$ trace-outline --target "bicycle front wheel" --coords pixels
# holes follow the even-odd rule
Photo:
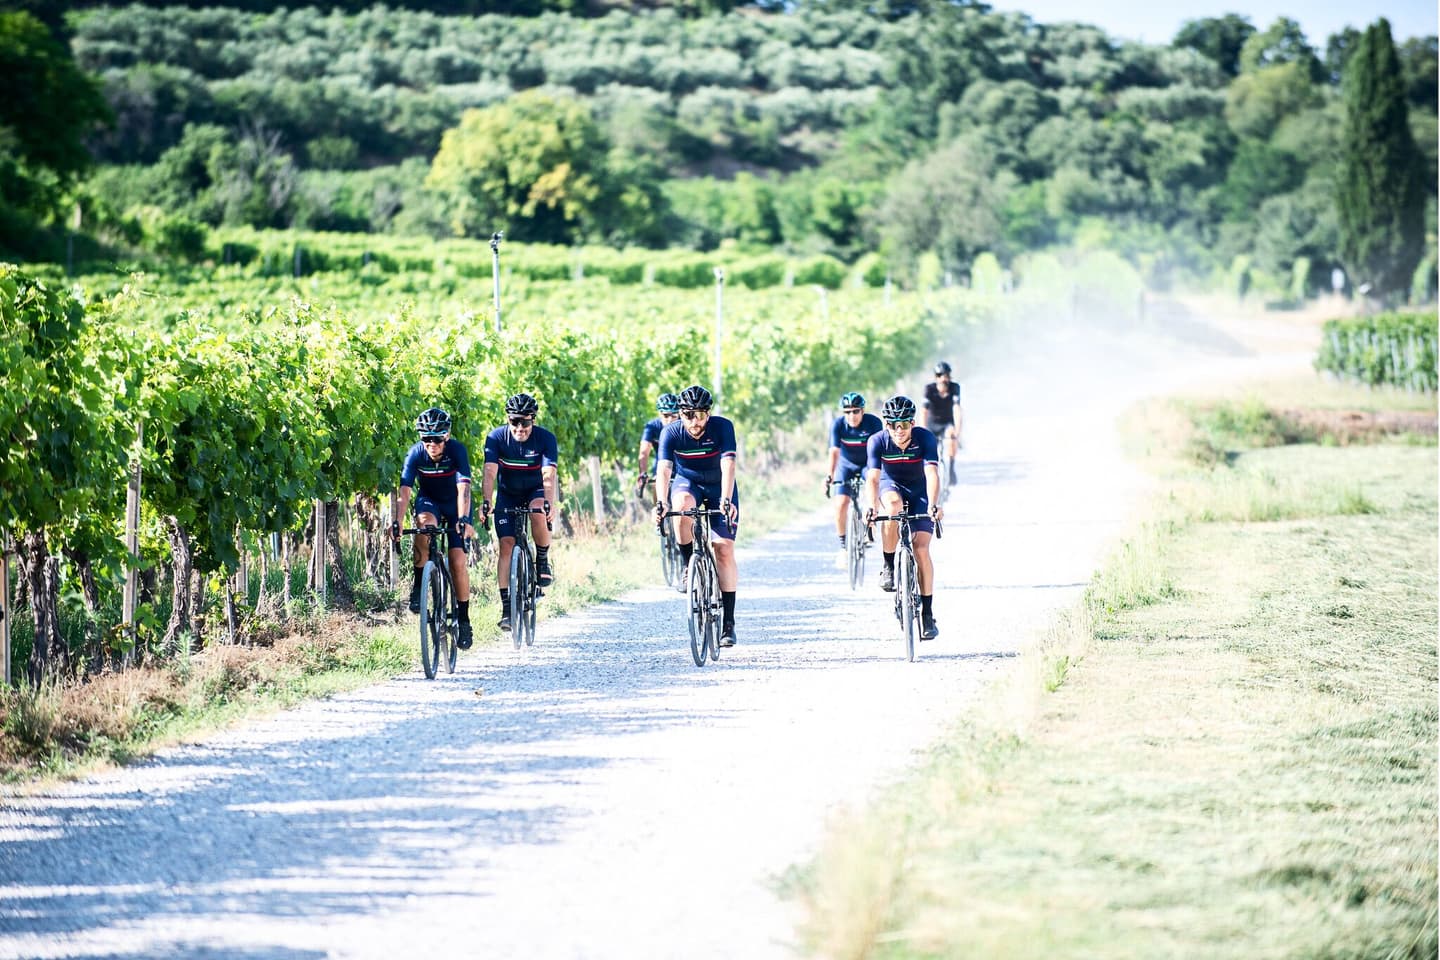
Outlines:
[[[525,630],[524,641],[527,646],[533,645],[536,633],[536,621],[538,606],[538,599],[540,595],[533,557],[527,549],[524,554],[522,562],[524,566],[525,590],[523,595]]]
[[[868,532],[861,516],[858,506],[852,502],[849,512],[847,539],[848,567],[851,590],[858,589],[863,581],[865,556]]]
[[[710,639],[710,579],[703,553],[697,550],[691,557],[686,578],[688,609],[688,625],[692,658],[697,667],[705,666]]]
[[[906,659],[912,663],[915,659],[917,633],[919,628],[917,615],[918,601],[915,562],[912,554],[907,550],[897,557],[897,601],[900,606],[903,648]]]
[[[707,645],[711,662],[718,661],[723,623],[723,602],[718,579],[718,571],[713,560],[707,557],[707,576],[709,581],[708,588],[710,602],[708,606],[709,612],[707,623]]]
[[[434,679],[437,673],[446,632],[444,599],[441,573],[434,562],[430,560],[423,569],[421,585],[420,642],[423,669],[427,679]]]
[[[674,535],[671,529],[671,521],[667,519],[663,521],[659,536],[660,556],[662,567],[662,571],[666,585],[672,587],[676,586],[676,581],[680,574],[681,565],[678,550],[674,542]]]
[[[525,596],[529,588],[526,576],[527,571],[523,560],[527,555],[522,545],[518,542],[512,550],[509,568],[509,584],[510,596],[508,613],[511,625],[511,633],[514,649],[519,650],[524,642],[524,636],[526,627],[525,606]]]

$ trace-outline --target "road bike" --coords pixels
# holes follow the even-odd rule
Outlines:
[[[672,522],[667,518],[661,521],[658,532],[660,543],[660,557],[663,575],[667,586],[682,590],[684,563]],[[641,495],[645,487],[655,483],[654,475],[646,475],[639,486]]]
[[[429,553],[421,575],[421,610],[419,614],[420,647],[426,679],[435,679],[443,660],[448,673],[454,673],[458,654],[458,601],[454,593],[447,550],[440,546],[445,530],[435,524],[400,530],[402,535],[423,535],[429,537]],[[468,540],[464,545],[468,552]]]
[[[916,644],[921,628],[921,602],[917,566],[913,551],[911,521],[930,518],[928,514],[906,512],[892,515],[879,515],[872,518],[871,524],[892,521],[899,522],[899,533],[895,561],[894,613],[901,626],[901,636],[905,658],[912,663],[916,656]],[[941,523],[936,520],[934,538],[939,539],[942,533]]]
[[[716,563],[710,539],[710,516],[720,515],[721,511],[702,506],[683,510],[670,510],[661,516],[661,522],[672,517],[693,517],[693,550],[684,580],[688,606],[688,624],[692,657],[697,667],[704,667],[707,658],[717,662],[723,614],[723,604]]]
[[[515,543],[511,554],[509,576],[511,633],[514,647],[518,651],[522,645],[534,645],[537,600],[544,595],[537,579],[533,549],[530,542],[529,516],[533,514],[549,515],[548,507],[517,506],[507,508],[506,512],[515,518]]]
[[[836,487],[844,485],[849,495],[849,504],[847,509],[846,536],[847,569],[852,590],[857,589],[863,581],[866,552],[872,539],[870,530],[866,524],[859,504],[863,478],[857,474],[844,481],[832,480],[831,485]]]

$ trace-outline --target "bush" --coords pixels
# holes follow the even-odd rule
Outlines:
[[[846,267],[842,262],[832,257],[821,255],[805,259],[797,266],[794,279],[797,284],[811,284],[818,285],[831,289],[838,289],[843,285],[846,275]]]
[[[172,215],[159,220],[151,236],[151,246],[157,253],[190,261],[200,260],[205,254],[209,231],[207,226],[184,216]]]
[[[1371,316],[1327,321],[1323,330],[1321,347],[1314,363],[1317,370],[1369,385],[1389,385],[1407,389],[1434,392],[1437,387],[1437,329],[1440,325],[1435,313],[1385,313]]]

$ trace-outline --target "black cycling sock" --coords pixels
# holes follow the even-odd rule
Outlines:
[[[549,548],[548,546],[536,546],[536,560],[537,564],[544,563],[547,561]]]
[[[933,595],[926,595],[922,594],[921,599],[922,615],[928,617],[933,615],[932,605]]]
[[[736,591],[722,591],[723,619],[722,623],[727,625],[733,624],[736,599]]]
[[[469,600],[463,600],[457,602],[458,610],[458,621],[464,623],[469,623]]]
[[[841,547],[846,546],[847,540],[845,533],[838,536],[839,543]]]
[[[500,596],[500,603],[502,611],[502,615],[507,615],[510,603],[510,592],[509,588],[500,588],[499,592]]]
[[[895,552],[888,552],[883,554],[884,569],[893,571],[895,558]]]
[[[693,554],[694,546],[693,541],[690,543],[683,543],[679,545],[683,561],[687,566]]]

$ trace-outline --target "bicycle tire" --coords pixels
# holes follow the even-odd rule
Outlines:
[[[524,568],[525,589],[523,594],[525,629],[524,641],[526,646],[533,646],[536,635],[536,621],[538,605],[538,581],[533,557],[527,548],[522,558],[522,564]]]
[[[454,674],[458,659],[458,601],[455,596],[453,585],[450,576],[448,558],[444,563],[444,575],[442,579],[442,590],[445,608],[449,611],[447,622],[448,654],[446,661],[447,673]]]
[[[678,551],[674,546],[674,536],[671,530],[671,521],[667,518],[662,523],[659,536],[660,544],[660,555],[662,570],[665,582],[668,587],[676,587],[679,575],[679,560]]]
[[[718,570],[712,557],[707,554],[706,566],[707,570],[709,603],[708,607],[709,615],[707,621],[707,645],[711,662],[717,662],[719,657],[721,634],[723,626],[723,601],[718,580]]]
[[[707,658],[709,638],[709,590],[703,553],[697,550],[691,556],[685,581],[688,604],[688,616],[687,620],[692,658],[697,667],[704,667]]]
[[[909,550],[903,550],[897,558],[897,601],[900,605],[903,650],[907,661],[911,662],[915,660],[918,625],[916,612],[915,560]]]
[[[512,642],[515,650],[520,650],[524,642],[525,621],[523,596],[527,586],[524,580],[524,569],[520,558],[525,554],[521,543],[517,542],[512,549],[509,572],[510,608],[508,612],[510,617]]]
[[[419,616],[422,665],[427,679],[434,679],[438,672],[441,645],[444,637],[444,614],[443,599],[437,565],[432,561],[427,561],[422,573],[421,590],[422,609]]]
[[[867,530],[859,511],[858,505],[852,500],[848,513],[847,549],[850,584],[852,590],[857,590],[863,584]]]

